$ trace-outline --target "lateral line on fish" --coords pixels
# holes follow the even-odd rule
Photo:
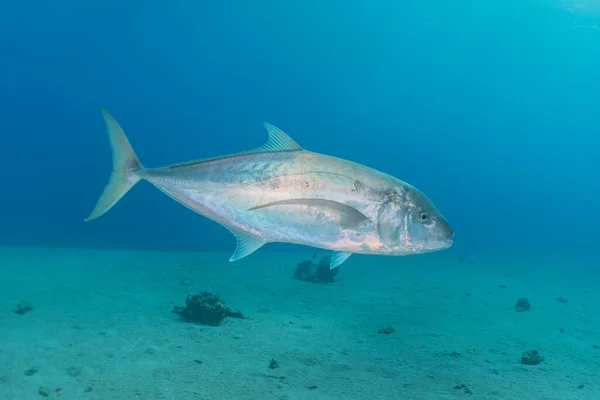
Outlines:
[[[317,170],[308,170],[310,171],[305,171],[293,173],[284,173],[276,175],[271,176],[263,181],[267,181],[279,178],[283,176],[289,177],[314,174],[319,175],[326,175],[342,177],[352,181],[354,185],[356,190],[359,190],[358,187],[361,186],[373,192],[379,192],[374,188],[361,181],[355,179],[348,175],[339,173]],[[385,192],[389,192],[386,189]]]
[[[225,155],[203,158],[184,162],[169,164],[160,168],[171,169],[176,168],[203,164],[216,161],[232,159],[235,158],[250,155],[254,155],[267,153],[271,153],[274,151],[259,151],[249,150]],[[300,149],[302,150],[281,150],[277,153],[284,153],[301,152],[306,150]]]

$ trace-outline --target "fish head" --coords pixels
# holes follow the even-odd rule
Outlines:
[[[385,200],[380,208],[377,224],[380,240],[387,246],[391,253],[398,255],[428,253],[446,249],[452,246],[454,233],[449,223],[430,200],[418,190],[407,185]]]

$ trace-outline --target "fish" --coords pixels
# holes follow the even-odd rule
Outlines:
[[[331,251],[330,269],[336,268],[354,254],[399,256],[434,252],[452,247],[454,233],[449,223],[427,196],[411,185],[395,177],[355,162],[306,150],[279,128],[267,122],[263,122],[269,138],[262,146],[250,150],[178,163],[155,168],[147,168],[142,165],[119,123],[106,110],[101,109],[112,150],[112,170],[109,180],[92,211],[84,221],[91,221],[105,214],[139,181],[145,180],[182,205],[228,229],[236,237],[236,248],[229,260],[236,261],[248,256],[268,243],[290,243]]]

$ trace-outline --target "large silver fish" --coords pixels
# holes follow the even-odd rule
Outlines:
[[[105,213],[139,180],[144,179],[181,204],[227,228],[237,238],[237,247],[229,261],[235,261],[247,256],[269,242],[294,243],[333,251],[330,267],[335,268],[353,254],[404,255],[425,253],[446,249],[452,245],[453,232],[448,222],[426,196],[414,187],[396,178],[365,166],[345,160],[304,150],[284,132],[270,124],[264,122],[269,140],[262,146],[249,151],[175,164],[159,168],[143,168],[119,124],[102,109],[113,153],[113,170],[108,184],[87,220],[95,219]]]

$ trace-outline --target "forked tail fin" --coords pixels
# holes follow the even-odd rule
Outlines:
[[[109,181],[99,199],[95,207],[91,213],[84,221],[92,220],[99,217],[105,213],[121,199],[140,179],[138,172],[144,168],[138,159],[127,138],[118,123],[109,113],[102,109],[102,113],[105,121],[112,150],[113,168]]]

